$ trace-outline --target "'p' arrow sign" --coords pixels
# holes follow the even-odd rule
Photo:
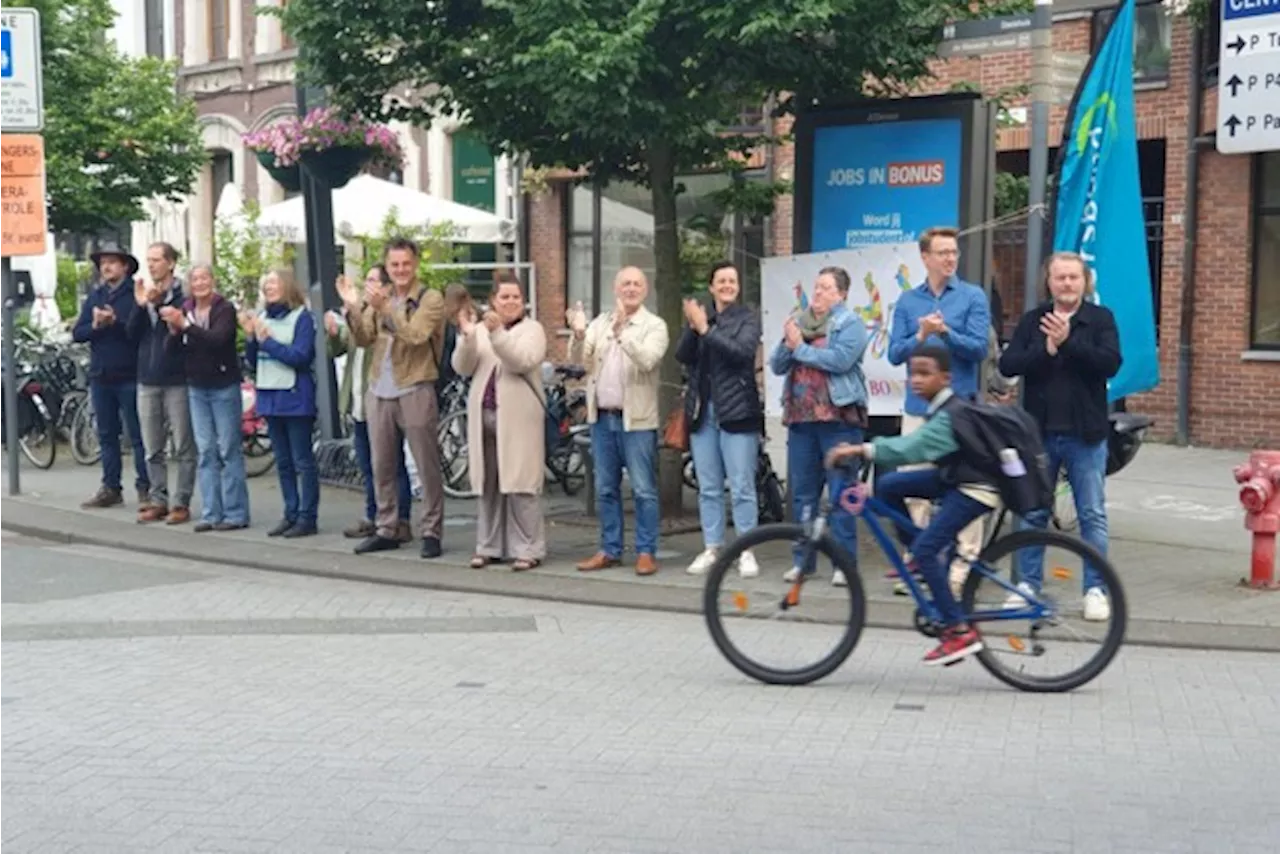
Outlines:
[[[1233,49],[1238,56],[1244,48],[1246,43],[1241,34],[1237,36],[1235,40],[1226,44],[1226,47]]]
[[[1238,75],[1233,74],[1231,78],[1227,81],[1225,85],[1231,88],[1231,96],[1234,97],[1237,95],[1238,89],[1243,83],[1243,82]]]
[[[1229,135],[1234,138],[1236,134],[1237,127],[1243,122],[1239,119],[1233,113],[1224,123],[1229,130]]]

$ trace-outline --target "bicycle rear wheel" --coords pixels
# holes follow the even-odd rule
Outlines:
[[[796,580],[788,581],[793,545],[808,540],[803,525],[775,524],[756,527],[722,550],[707,575],[703,603],[705,620],[715,645],[732,665],[749,677],[768,684],[791,685],[808,684],[832,673],[846,660],[856,646],[864,624],[866,604],[863,587],[852,557],[826,535],[812,543],[805,573]],[[737,569],[739,558],[750,549],[760,565],[758,577],[741,577]],[[842,572],[848,587],[829,586],[825,581],[831,576],[820,563],[821,557],[830,563],[831,572]],[[783,631],[776,627],[781,622],[800,624]],[[782,664],[783,657],[800,663]]]
[[[1076,537],[1054,530],[1025,530],[1005,536],[987,548],[968,575],[961,602],[971,624],[983,636],[985,648],[976,655],[981,666],[1007,685],[1029,692],[1066,692],[1084,685],[1102,673],[1122,647],[1127,621],[1127,605],[1123,586],[1112,564],[1096,549]],[[1042,553],[1043,577],[1039,589],[1015,590],[1023,557],[1033,560]],[[1082,597],[1086,564],[1092,564],[1097,574],[1097,586],[1103,591],[1107,608],[1101,609]],[[1048,655],[1051,648],[1062,664],[1048,664]]]

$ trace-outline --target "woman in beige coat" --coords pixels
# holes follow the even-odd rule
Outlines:
[[[491,295],[489,312],[477,323],[474,312],[464,309],[458,318],[459,338],[451,361],[458,374],[472,377],[467,407],[471,488],[480,495],[477,525],[477,549],[470,566],[478,569],[505,558],[513,559],[513,569],[520,571],[536,568],[546,556],[544,521],[540,498],[544,482],[545,428],[541,366],[546,354],[546,332],[539,322],[525,317],[525,304],[521,285],[513,279],[500,279]]]

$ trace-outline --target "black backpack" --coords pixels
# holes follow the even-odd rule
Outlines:
[[[964,402],[949,409],[953,431],[965,463],[985,475],[997,488],[1007,508],[1021,517],[1034,510],[1045,510],[1053,507],[1054,491],[1048,472],[1048,458],[1043,445],[1038,424],[1026,411],[1016,406],[1003,406]]]

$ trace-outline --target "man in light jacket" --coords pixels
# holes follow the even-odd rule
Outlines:
[[[643,306],[649,290],[645,274],[637,267],[625,267],[614,278],[615,308],[587,323],[581,302],[568,312],[568,322],[573,334],[570,358],[587,369],[587,397],[597,498],[601,522],[600,551],[578,564],[579,571],[597,571],[622,564],[624,526],[620,483],[624,466],[628,473],[636,509],[636,574],[656,574],[659,518],[657,467],[658,394],[661,362],[670,342],[666,324]]]

